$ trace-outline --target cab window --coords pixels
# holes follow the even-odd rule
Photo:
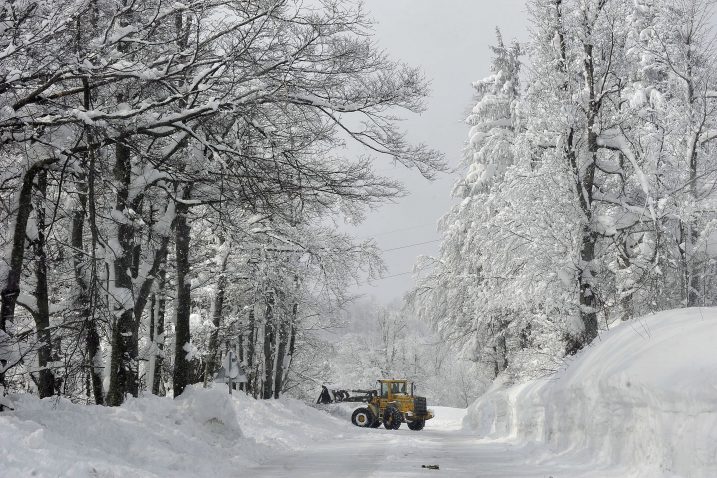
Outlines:
[[[388,393],[389,387],[387,383],[382,382],[381,385],[381,396],[382,398],[386,398],[388,397]]]

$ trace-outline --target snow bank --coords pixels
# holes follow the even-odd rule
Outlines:
[[[237,468],[255,463],[265,452],[251,440],[243,438],[234,406],[225,389],[203,390],[191,387],[175,400],[151,396],[129,400],[120,408],[77,405],[67,400],[55,398],[40,400],[30,395],[14,395],[16,411],[0,415],[0,477],[119,477],[123,476],[156,477],[235,476]]]
[[[340,403],[320,404],[313,405],[314,409],[320,410],[344,421],[350,421],[353,413],[355,409],[365,404],[357,403],[341,402]]]
[[[461,429],[462,422],[466,415],[466,409],[440,406],[436,406],[434,407],[429,405],[429,409],[434,413],[434,418],[426,422],[426,428],[429,429],[434,428],[446,430],[456,431]]]
[[[338,419],[293,399],[255,400],[239,392],[230,397],[225,386],[209,389],[190,387],[177,399],[149,396],[128,400],[123,406],[115,408],[74,404],[67,400],[54,398],[41,400],[31,395],[13,395],[15,411],[0,413],[0,477],[162,477],[171,476],[175,478],[206,476],[214,478],[246,476],[242,471],[267,461],[278,451],[293,452],[341,435],[356,433],[349,420]]]
[[[242,429],[247,437],[253,439],[258,443],[291,451],[309,448],[318,443],[356,433],[359,429],[353,426],[349,420],[332,416],[322,411],[309,406],[303,402],[295,399],[283,398],[276,400],[255,400],[244,395],[237,395],[237,411],[241,418]]]
[[[665,312],[622,324],[603,334],[593,345],[566,364],[565,368],[551,377],[508,388],[495,387],[472,404],[463,425],[485,437],[546,444],[556,453],[579,456],[581,460],[590,460],[597,467],[617,463],[633,470],[632,476],[711,478],[717,476],[717,308],[693,308]]]

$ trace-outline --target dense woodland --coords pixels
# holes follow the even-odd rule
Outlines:
[[[666,309],[717,303],[717,73],[712,0],[528,0],[532,37],[524,44],[505,41],[498,31],[493,53],[492,75],[475,83],[462,174],[452,193],[456,204],[438,224],[443,238],[439,256],[419,259],[416,285],[401,307],[352,306],[351,284],[380,276],[383,263],[374,242],[356,240],[341,231],[341,222],[359,223],[368,208],[402,194],[401,184],[374,173],[376,161],[392,160],[429,178],[447,169],[441,154],[422,144],[410,145],[399,125],[400,114],[420,112],[429,86],[419,70],[391,59],[375,45],[370,22],[358,2],[350,0],[187,0],[41,0],[0,2],[0,369],[3,392],[21,391],[113,406],[142,393],[179,395],[189,383],[210,383],[227,351],[235,351],[249,380],[240,387],[256,398],[276,398],[286,392],[309,399],[322,381],[369,386],[377,377],[404,376],[422,382],[429,398],[465,407],[496,378],[512,382],[549,373],[615,323]],[[347,144],[359,145],[366,155],[347,158]],[[323,332],[343,326],[340,338]]]
[[[510,382],[555,371],[565,356],[574,354],[616,321],[627,321],[664,309],[714,305],[717,301],[717,154],[717,67],[715,60],[713,0],[534,0],[527,2],[531,25],[531,40],[525,45],[505,43],[499,32],[493,51],[492,75],[474,84],[475,105],[467,119],[469,138],[465,148],[465,175],[454,185],[455,206],[439,224],[444,238],[439,257],[422,259],[418,284],[411,297],[411,306],[480,366],[480,376],[491,380],[499,376]]]
[[[401,186],[372,172],[373,159],[393,160],[430,177],[444,167],[440,154],[423,145],[410,145],[397,127],[397,112],[419,112],[428,86],[420,71],[390,59],[372,43],[369,21],[356,1],[323,0],[311,6],[292,0],[226,1],[47,0],[0,3],[0,221],[2,309],[0,324],[0,352],[3,392],[23,390],[113,406],[143,392],[179,395],[189,383],[210,382],[227,350],[235,350],[249,378],[242,388],[255,397],[273,398],[290,388],[295,356],[313,346],[307,331],[323,327],[347,301],[347,284],[381,271],[381,261],[372,242],[358,242],[339,232],[335,223],[360,221],[365,208],[400,194]],[[339,147],[349,142],[359,143],[368,155],[347,159]]]

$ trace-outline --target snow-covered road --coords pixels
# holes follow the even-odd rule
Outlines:
[[[461,426],[466,410],[431,406],[436,416],[423,431],[415,432],[404,426],[397,431],[358,428],[350,424],[351,405],[347,404],[317,409],[295,399],[255,400],[242,394],[228,395],[222,387],[206,390],[198,386],[189,388],[177,399],[150,396],[130,400],[121,407],[98,407],[71,403],[67,400],[41,400],[26,394],[15,397],[16,411],[0,416],[0,477],[85,478],[128,476],[143,478],[241,478],[445,477],[506,478],[677,478],[673,473],[636,473],[634,469],[598,468],[595,452],[581,452],[579,447],[557,454],[537,445],[527,447],[499,441],[482,440]],[[421,465],[439,465],[439,470],[424,469]],[[695,476],[710,478],[717,475],[703,473]]]
[[[90,406],[55,397],[41,400],[28,393],[10,395],[16,409],[0,414],[0,478],[111,478],[121,476],[144,478],[278,478],[348,477],[605,478],[717,478],[717,387],[714,378],[717,362],[713,344],[717,341],[717,309],[690,309],[658,313],[638,323],[624,323],[603,334],[598,345],[581,353],[551,378],[506,387],[497,385],[466,410],[431,406],[436,416],[423,431],[363,429],[350,424],[354,403],[313,406],[297,399],[257,400],[242,393],[228,394],[225,385],[205,389],[200,385],[190,386],[177,399],[147,395],[127,400],[121,407]],[[421,465],[439,465],[439,470],[424,469]]]
[[[554,465],[533,465],[536,455],[535,450],[529,450],[505,443],[483,441],[461,430],[460,422],[466,410],[437,407],[435,411],[437,416],[420,432],[411,431],[405,426],[396,431],[382,429],[348,429],[339,425],[334,433],[327,431],[324,442],[315,441],[302,450],[277,454],[266,464],[249,470],[245,476],[273,478],[338,477],[445,477],[504,477],[557,478],[583,476],[624,476],[603,470],[597,473],[574,462]],[[439,465],[439,470],[424,469],[421,465]]]

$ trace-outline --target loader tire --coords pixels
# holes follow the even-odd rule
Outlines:
[[[425,425],[425,420],[421,419],[417,419],[419,420],[408,421],[408,425],[409,429],[415,431],[419,431],[423,429]]]
[[[388,406],[384,412],[383,417],[383,423],[385,428],[391,430],[396,430],[400,428],[402,420],[402,416],[398,409],[393,406]]]
[[[370,409],[362,407],[357,409],[353,412],[351,420],[353,424],[359,427],[368,427],[372,425],[375,420],[374,416]]]

